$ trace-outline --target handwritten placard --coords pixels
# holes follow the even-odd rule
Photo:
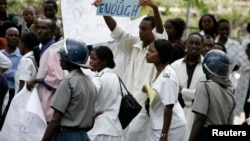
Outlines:
[[[0,133],[0,141],[41,141],[42,138],[44,133],[47,126],[45,119],[40,102],[36,89],[35,88],[32,92],[27,90],[25,85],[23,89],[17,94],[15,96],[12,101],[7,114],[4,124]],[[33,108],[29,108],[26,106],[29,106]]]
[[[110,31],[107,26],[102,16],[96,15],[96,10],[98,9],[94,6],[90,4],[93,3],[93,0],[62,0],[61,2],[62,16],[64,33],[64,37],[67,38],[73,38],[81,40],[88,44],[95,44],[110,41],[114,40],[110,37]],[[131,22],[130,18],[128,17],[114,17],[117,23],[123,27],[129,23]],[[137,26],[138,29],[138,25],[133,25]]]
[[[97,15],[113,16],[130,17],[139,17],[141,9],[141,6],[139,5],[137,0],[102,0],[102,2],[97,8]]]

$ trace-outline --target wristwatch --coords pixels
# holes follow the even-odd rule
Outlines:
[[[167,139],[165,138],[167,138],[167,134],[161,133],[161,138]]]

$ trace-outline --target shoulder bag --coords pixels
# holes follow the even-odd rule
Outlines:
[[[120,84],[120,88],[122,96],[122,102],[121,100],[120,110],[118,116],[123,129],[125,129],[133,119],[140,111],[142,107],[141,106],[136,100],[133,96],[127,89],[125,85],[119,76],[118,76]],[[123,88],[125,89],[127,94],[124,94],[123,92]]]

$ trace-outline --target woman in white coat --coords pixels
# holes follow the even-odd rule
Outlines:
[[[120,87],[119,80],[117,75],[111,72],[111,69],[115,67],[115,63],[114,63],[112,51],[108,47],[104,46],[100,46],[93,49],[90,54],[90,66],[92,67],[92,71],[96,71],[96,76],[92,78],[93,81],[96,86],[97,90],[97,96],[95,108],[96,113],[95,118],[95,122],[93,128],[88,132],[89,138],[90,136],[91,141],[124,141],[123,132],[118,116],[119,111],[122,97]]]
[[[151,86],[155,92],[155,98],[150,100],[149,115],[151,126],[148,135],[147,141],[187,141],[188,137],[188,132],[187,123],[185,117],[184,112],[178,100],[178,88],[179,88],[176,74],[173,68],[168,64],[172,62],[172,56],[174,55],[172,46],[167,40],[163,39],[158,39],[149,45],[148,51],[146,55],[146,59],[148,63],[154,63],[157,71],[156,77],[152,81]],[[148,87],[143,87],[143,92],[150,93]]]
[[[35,34],[33,33],[24,33],[20,39],[19,46],[20,53],[24,56],[21,59],[14,76],[15,82],[15,94],[17,94],[23,87],[26,81],[29,81],[35,79],[36,75],[37,75],[39,58],[40,54],[38,44],[39,46],[39,42]]]

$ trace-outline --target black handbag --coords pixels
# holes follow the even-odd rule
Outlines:
[[[118,76],[120,84],[121,93],[122,95],[122,99],[120,107],[120,110],[118,116],[123,129],[125,129],[133,119],[139,113],[142,108],[141,106],[136,100],[133,96],[127,89],[125,85],[119,76]],[[123,87],[126,90],[127,94],[124,94],[123,91]]]

